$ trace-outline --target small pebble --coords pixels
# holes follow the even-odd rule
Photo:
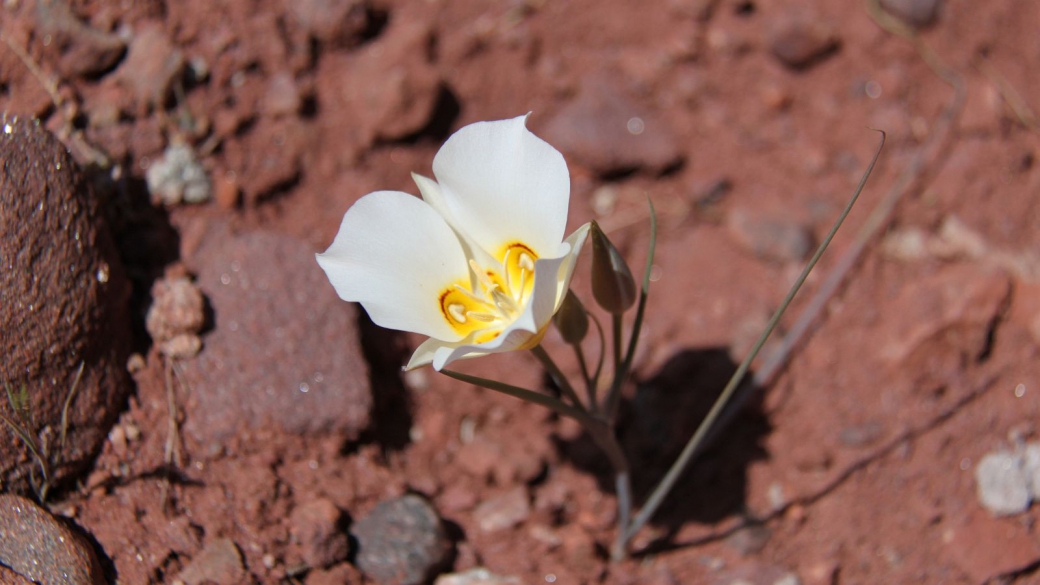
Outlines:
[[[527,520],[530,514],[530,503],[526,488],[521,485],[507,492],[482,503],[474,511],[474,517],[481,529],[485,532],[495,532],[513,527]]]
[[[777,21],[769,36],[770,50],[777,59],[790,68],[798,70],[805,69],[821,61],[838,50],[840,42],[831,26],[819,20],[802,15],[790,15]]]
[[[1023,465],[1023,457],[1019,454],[1003,451],[986,454],[976,467],[975,474],[977,485],[977,495],[981,504],[995,516],[1005,516],[1021,513],[1028,509],[1032,496],[1028,478]]]
[[[444,564],[449,557],[452,547],[437,511],[422,497],[414,495],[405,496],[381,503],[367,516],[356,522],[350,531],[357,541],[357,553],[355,563],[365,574],[378,581],[414,585],[425,582]]]
[[[880,4],[886,11],[902,20],[907,24],[920,28],[925,28],[935,23],[937,19],[942,6],[942,0],[880,0]]]
[[[193,204],[208,201],[212,195],[212,187],[209,177],[190,146],[181,143],[168,146],[162,157],[150,165],[146,173],[147,185],[154,201],[169,206],[173,206],[183,203]]]

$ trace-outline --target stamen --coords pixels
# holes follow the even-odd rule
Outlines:
[[[493,322],[496,318],[495,316],[490,314],[478,312],[470,311],[467,315],[478,321],[488,323]]]
[[[474,273],[478,281],[484,289],[490,292],[492,288],[496,286],[487,274],[477,264],[474,259],[469,259],[468,263],[471,269]]]
[[[506,288],[509,290],[512,290],[511,281],[511,272],[509,269],[509,258],[512,251],[512,248],[507,249],[502,262],[504,269],[504,275]]]
[[[486,299],[478,296],[469,290],[455,283],[454,288],[472,300],[483,305],[488,307],[492,307],[491,303],[488,303]]]
[[[526,271],[534,272],[534,262],[530,255],[525,252],[521,252],[519,257],[518,264],[520,268]]]
[[[526,280],[527,270],[521,270],[521,280],[519,289],[517,294],[518,294],[516,301],[517,305],[522,305],[523,301],[524,294],[526,289]]]
[[[449,314],[457,323],[466,323],[467,319],[464,305],[457,303],[452,303],[446,308]]]

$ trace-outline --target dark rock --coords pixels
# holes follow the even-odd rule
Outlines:
[[[473,517],[484,532],[494,532],[513,527],[527,520],[530,515],[530,499],[525,486],[518,486],[511,490],[488,500],[479,505],[474,511]]]
[[[362,48],[355,54],[339,56],[330,55],[320,63],[317,77],[318,101],[334,110],[364,113],[350,121],[357,126],[343,130],[355,133],[358,144],[367,145],[376,140],[397,140],[419,132],[429,124],[443,88],[441,76],[430,61],[416,55],[428,55],[435,38],[429,24],[421,20],[397,19],[378,39]]]
[[[61,0],[38,0],[35,12],[36,23],[40,33],[50,36],[51,42],[45,45],[46,53],[54,55],[58,70],[65,76],[89,76],[99,74],[113,67],[126,52],[126,43],[119,36],[96,29],[81,21],[72,11],[68,2]]]
[[[804,260],[813,249],[814,241],[812,233],[808,226],[777,216],[769,215],[756,211],[735,208],[727,217],[727,226],[734,237],[741,245],[761,259],[779,262],[790,262]]]
[[[232,584],[249,582],[242,560],[241,553],[235,543],[229,539],[224,538],[216,540],[210,543],[197,555],[190,562],[177,577],[177,580],[189,585],[200,585],[208,583]]]
[[[186,62],[182,52],[173,43],[162,25],[156,22],[147,22],[139,25],[133,36],[126,58],[117,71],[122,82],[135,96],[139,109],[147,110],[151,106],[160,105],[165,101],[176,78],[182,74]]]
[[[48,512],[28,499],[3,493],[0,497],[0,565],[5,565],[30,581],[46,585],[67,583],[86,584],[101,584],[105,582],[102,571],[93,550],[85,540]]]
[[[769,43],[771,51],[782,63],[793,69],[804,69],[819,62],[837,51],[840,46],[840,40],[830,25],[806,14],[791,14],[779,19],[774,25],[769,35]]]
[[[662,172],[683,162],[683,153],[668,125],[651,113],[635,105],[611,78],[593,77],[584,81],[576,98],[561,109],[545,126],[544,136],[547,141],[601,175],[609,175],[638,170]]]
[[[888,12],[912,26],[920,28],[928,27],[936,22],[942,6],[942,0],[880,0],[880,5]]]
[[[129,354],[131,335],[127,310],[130,288],[106,224],[91,191],[64,147],[33,120],[3,117],[0,122],[0,262],[0,356],[0,381],[17,394],[25,387],[32,423],[26,431],[51,453],[53,477],[60,479],[84,467],[100,448],[132,388],[125,366]],[[6,490],[26,490],[29,471],[37,465],[21,441],[0,422],[0,482]],[[58,445],[65,402],[76,387],[67,411],[67,434],[64,446]],[[0,414],[13,416],[5,396],[0,402]]]
[[[338,47],[351,47],[361,42],[366,31],[370,26],[371,11],[364,0],[292,0],[287,3],[289,12],[299,26],[313,38],[323,43]]]
[[[330,500],[318,499],[303,503],[294,509],[290,518],[290,530],[293,537],[302,547],[304,561],[311,567],[326,568],[346,559],[350,551],[350,547],[347,533],[340,530],[341,512]]]
[[[183,364],[183,372],[192,389],[186,408],[185,433],[205,443],[229,437],[240,424],[258,427],[272,422],[293,433],[339,432],[354,438],[367,427],[372,400],[367,369],[358,338],[355,306],[341,301],[314,260],[314,250],[294,238],[263,232],[233,234],[226,224],[195,224],[205,232],[195,250],[184,253],[188,264],[197,275],[197,283],[211,303],[215,328],[204,337],[205,349],[194,359]]]
[[[381,582],[408,585],[423,583],[432,577],[448,558],[452,548],[436,510],[422,497],[415,495],[407,495],[380,504],[367,516],[356,523],[350,531],[357,541],[358,550],[355,564],[370,577]]]

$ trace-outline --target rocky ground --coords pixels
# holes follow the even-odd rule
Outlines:
[[[889,0],[861,2],[712,0],[525,2],[354,0],[101,1],[6,0],[0,9],[0,274],[4,429],[0,438],[0,582],[243,583],[574,583],[663,584],[1037,583],[1039,574],[1040,416],[1040,77],[1040,5],[1030,0]],[[635,463],[637,498],[643,498],[694,428],[860,180],[884,129],[889,139],[863,197],[782,326],[786,332],[832,274],[851,266],[785,368],[752,398],[689,471],[624,563],[608,562],[616,504],[606,461],[578,426],[547,411],[422,370],[401,375],[399,367],[419,338],[379,330],[355,307],[338,300],[312,256],[327,247],[350,203],[378,188],[416,192],[409,173],[425,173],[442,140],[462,124],[530,113],[529,128],[565,153],[572,175],[571,227],[596,218],[637,267],[648,249],[647,194],[657,206],[661,227],[643,343],[621,413],[619,434]],[[473,361],[465,370],[540,389],[546,384],[532,355],[514,354]],[[566,348],[554,333],[545,344],[560,355]]]

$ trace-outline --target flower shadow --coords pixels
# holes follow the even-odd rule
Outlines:
[[[624,400],[620,409],[618,435],[632,467],[634,505],[641,506],[705,417],[737,367],[724,348],[684,349],[671,356],[656,373],[638,384],[634,394]],[[729,517],[742,514],[746,507],[747,469],[751,463],[768,457],[761,441],[772,429],[756,400],[749,404],[729,406],[723,416],[699,453],[682,475],[651,522],[662,530],[663,536],[656,544],[666,545],[686,522],[715,524]],[[602,490],[614,491],[614,478],[606,459],[586,434],[573,441],[557,443],[563,456],[579,468],[595,474]]]
[[[410,431],[413,425],[413,404],[403,379],[400,365],[408,360],[409,350],[405,335],[401,332],[382,328],[375,324],[364,310],[358,307],[358,326],[363,354],[369,367],[369,381],[373,399],[371,423],[359,439],[358,444],[373,443],[379,444],[384,450],[399,451],[410,443]]]

